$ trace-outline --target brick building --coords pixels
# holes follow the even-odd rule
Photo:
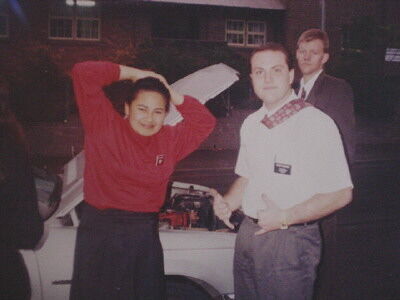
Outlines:
[[[206,45],[224,45],[245,59],[252,49],[268,41],[284,42],[293,53],[297,38],[302,31],[311,27],[324,28],[331,38],[331,57],[327,69],[344,78],[349,72],[341,66],[348,66],[347,62],[337,62],[346,48],[367,53],[369,60],[364,61],[356,68],[359,73],[373,72],[382,75],[400,76],[400,63],[384,62],[386,48],[400,48],[400,22],[397,17],[400,11],[400,1],[394,0],[216,0],[51,0],[38,1],[18,0],[0,0],[0,85],[2,89],[21,79],[26,73],[34,70],[43,61],[57,69],[48,77],[65,76],[73,64],[79,61],[91,59],[98,60],[109,60],[120,63],[134,63],[138,47],[151,40],[160,49],[172,41],[179,44],[186,44],[188,49],[194,49]],[[392,33],[398,31],[391,40],[392,44],[382,44],[379,48],[372,44],[373,51],[365,51],[353,43],[357,36],[350,34],[349,26],[356,21],[369,17],[373,18],[377,28],[389,28]],[[42,76],[33,72],[32,77]],[[49,72],[45,67],[43,72]]]
[[[91,59],[109,59],[117,62],[126,60],[127,55],[134,55],[136,47],[148,40],[177,40],[186,41],[227,43],[239,50],[248,50],[269,40],[283,40],[283,26],[284,6],[278,1],[244,1],[250,3],[246,6],[240,5],[240,1],[167,1],[107,0],[89,1],[73,0],[21,1],[2,0],[0,19],[0,40],[1,54],[0,63],[3,75],[13,71],[18,65],[38,51],[46,52],[62,70],[66,71],[77,61]],[[206,2],[215,4],[205,6]]]

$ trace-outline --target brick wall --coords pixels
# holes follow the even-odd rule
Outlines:
[[[40,5],[34,1],[20,1],[29,23],[24,26],[14,14],[10,13],[10,37],[6,39],[0,39],[1,54],[0,59],[1,77],[8,78],[10,74],[15,74],[23,67],[27,60],[33,59],[38,52],[47,54],[64,72],[68,72],[73,64],[79,61],[92,59],[99,60],[110,60],[120,63],[129,63],[134,59],[135,47],[147,39],[151,38],[151,18],[158,10],[178,9],[178,6],[120,5],[113,6],[104,4],[102,9],[101,26],[101,41],[75,41],[49,40],[48,35],[48,25],[49,7],[47,1],[41,1]],[[282,19],[275,17],[280,14],[275,12],[238,9],[231,9],[202,6],[192,6],[188,8],[193,11],[199,16],[200,32],[200,40],[225,42],[225,24],[227,18],[232,18],[262,20],[268,22],[268,37],[274,40],[276,35],[281,29]],[[239,53],[242,48],[238,48]]]
[[[285,42],[288,48],[293,52],[296,48],[297,39],[302,32],[310,28],[319,28],[321,23],[320,10],[319,0],[288,0],[287,5],[285,27]]]

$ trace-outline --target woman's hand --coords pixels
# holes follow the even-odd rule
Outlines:
[[[159,79],[166,87],[169,91],[171,96],[171,102],[175,105],[179,105],[183,103],[184,99],[183,95],[180,94],[171,88],[164,76],[161,75],[155,72],[147,70],[142,70],[137,68],[120,65],[120,80],[131,80],[134,82],[140,79],[148,77],[153,77]]]

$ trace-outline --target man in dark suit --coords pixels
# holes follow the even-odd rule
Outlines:
[[[332,118],[338,127],[341,134],[349,164],[354,161],[355,151],[355,142],[354,131],[355,121],[353,105],[353,91],[349,84],[344,80],[329,75],[324,72],[324,66],[329,58],[329,39],[327,34],[323,31],[319,29],[309,29],[301,34],[298,40],[296,55],[298,66],[302,74],[302,78],[298,84],[298,97],[302,98],[324,112]],[[331,215],[321,222],[323,238],[322,258],[319,270],[315,294],[317,298],[335,297],[335,283],[337,280],[337,276],[335,268],[337,264],[336,257],[337,246],[336,239],[336,233],[337,219],[336,215]]]
[[[353,103],[353,93],[352,89],[346,81],[326,74],[323,69],[325,64],[329,58],[329,39],[326,33],[318,29],[309,29],[301,34],[298,40],[296,55],[298,66],[303,76],[302,77],[299,84],[298,97],[303,96],[304,99],[330,116],[336,123],[340,131],[345,147],[347,157],[350,163],[354,160],[355,149],[354,132],[354,124],[355,126]]]

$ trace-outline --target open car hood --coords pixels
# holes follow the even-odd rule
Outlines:
[[[204,104],[209,100],[215,97],[228,88],[239,79],[237,71],[223,63],[219,63],[199,70],[179,80],[171,85],[178,93],[189,95],[194,97]],[[60,202],[58,208],[51,218],[63,217],[67,214],[84,199],[83,192],[84,155],[84,150],[72,159],[64,166],[63,181],[63,189]],[[171,105],[170,111],[165,120],[165,124],[174,125],[183,119],[182,117],[173,105]]]

